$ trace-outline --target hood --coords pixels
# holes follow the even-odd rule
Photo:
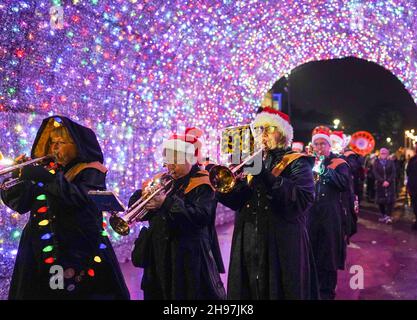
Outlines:
[[[46,149],[48,141],[50,136],[50,132],[56,127],[61,125],[66,127],[76,145],[78,152],[77,161],[87,163],[96,161],[103,163],[104,160],[102,151],[95,134],[92,130],[77,123],[63,116],[56,115],[44,119],[38,131],[30,153],[32,158],[38,158],[46,155],[47,150]]]

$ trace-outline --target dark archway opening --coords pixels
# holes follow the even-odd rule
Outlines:
[[[378,64],[354,57],[309,62],[293,69],[289,75],[280,78],[272,87],[272,94],[281,93],[281,103],[283,111],[290,114],[295,133],[295,140],[306,142],[310,141],[312,128],[321,124],[333,126],[333,119],[337,118],[341,120],[339,128],[351,133],[361,130],[369,131],[375,138],[377,148],[384,146],[388,147],[393,151],[404,144],[404,131],[417,127],[417,107],[413,99],[400,80],[388,70]],[[391,142],[387,142],[387,137],[391,138]]]

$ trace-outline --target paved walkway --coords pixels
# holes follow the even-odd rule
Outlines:
[[[348,249],[346,270],[339,271],[338,278],[337,299],[345,299],[352,300],[363,299],[367,300],[378,299],[417,299],[417,232],[410,229],[414,217],[409,208],[403,206],[400,199],[393,214],[394,220],[393,225],[386,225],[378,222],[377,206],[369,203],[363,203],[359,220],[358,233],[354,236]],[[130,263],[124,263],[122,268],[131,293],[132,299],[143,299],[143,295],[139,285],[142,274],[141,269],[134,268]],[[233,224],[229,223],[217,228],[222,252],[226,268],[228,266],[229,260],[231,239],[233,231]],[[352,266],[360,266],[364,272],[364,289],[351,289],[350,284],[353,274],[349,273]],[[221,277],[226,284],[226,274]],[[356,274],[358,271],[351,270]]]

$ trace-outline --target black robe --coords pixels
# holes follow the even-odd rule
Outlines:
[[[288,150],[276,149],[268,153],[262,173],[253,177],[252,181],[241,180],[229,194],[216,193],[219,201],[226,206],[236,211],[235,225],[232,243],[228,280],[228,299],[319,299],[317,276],[312,252],[306,228],[306,214],[314,199],[314,185],[312,173],[312,157],[303,156],[293,161],[283,170],[279,176],[275,176],[271,173],[284,157],[294,152]]]
[[[27,181],[1,193],[2,199],[6,205],[22,214],[30,211],[30,217],[22,233],[9,293],[9,299],[129,299],[129,293],[112,246],[102,227],[103,216],[86,194],[90,190],[105,190],[105,173],[99,169],[101,165],[87,167],[72,176],[71,182],[64,175],[82,163],[103,162],[103,156],[94,133],[89,129],[77,124],[66,118],[60,117],[77,145],[78,157],[64,168],[58,169],[52,180],[46,183]],[[51,117],[44,120],[39,130],[32,149],[32,157],[39,157],[46,153],[46,143],[55,118]],[[51,289],[50,284],[51,277],[50,268],[54,265],[62,266],[64,273],[64,289]],[[50,221],[45,226],[41,222]]]
[[[416,155],[409,159],[406,171],[407,177],[407,190],[413,197],[417,197],[417,155]]]
[[[200,184],[187,193],[183,193],[190,182],[190,179],[205,176],[208,182],[207,172],[201,171],[195,164],[187,176],[175,181],[174,191],[170,193],[159,210],[148,213],[144,218],[149,221],[149,227],[146,231],[146,237],[141,236],[143,229],[141,231],[132,254],[132,262],[139,267],[145,267],[141,284],[145,300],[195,300],[200,299],[215,300],[226,299],[226,294],[219,273],[225,273],[215,228],[216,203],[213,190],[209,184]],[[132,196],[129,202],[129,207],[140,197],[142,192],[138,190]]]
[[[348,166],[349,174],[350,178],[349,184],[350,186],[348,190],[342,193],[342,205],[344,214],[342,214],[342,226],[345,234],[346,240],[346,246],[350,241],[350,237],[357,233],[357,226],[358,216],[356,210],[359,210],[359,208],[355,208],[355,204],[357,195],[355,194],[354,181],[354,177],[350,166],[348,162],[346,162]],[[339,157],[346,161],[346,159],[343,155]],[[359,206],[359,196],[358,199],[357,206]]]
[[[387,159],[384,166],[382,161],[378,158],[374,160],[373,171],[375,178],[376,200],[377,204],[395,204],[396,193],[395,192],[396,188],[395,184],[396,174],[394,162],[391,160]],[[389,186],[384,188],[383,183],[384,181],[389,181]]]
[[[360,202],[362,201],[363,193],[363,186],[365,178],[365,174],[363,166],[363,162],[361,156],[357,154],[350,150],[347,150],[342,157],[348,164],[350,168],[353,178],[353,182],[354,194],[358,196],[359,203]]]
[[[344,269],[346,254],[346,234],[343,228],[343,221],[345,213],[344,209],[343,196],[344,193],[350,191],[351,183],[351,178],[348,164],[344,161],[332,154],[324,160],[325,171],[320,177],[315,186],[316,193],[314,204],[311,210],[308,221],[310,238],[318,271],[335,271],[338,269]],[[342,161],[335,169],[329,168],[330,162],[335,159]]]

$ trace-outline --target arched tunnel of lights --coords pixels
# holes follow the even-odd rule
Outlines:
[[[216,154],[218,144],[213,132],[230,125],[248,123],[266,91],[285,73],[306,62],[352,56],[375,62],[389,70],[401,80],[414,99],[417,95],[416,66],[417,7],[412,1],[402,0],[257,1],[253,0],[231,1],[173,1],[167,0],[149,1],[25,0],[19,1],[5,0],[0,3],[0,150],[5,157],[13,157],[21,153],[28,153],[42,118],[54,114],[65,115],[93,129],[97,134],[105,155],[105,165],[110,169],[107,180],[107,189],[116,190],[125,201],[144,179],[161,169],[160,157],[154,156],[162,139],[168,132],[188,126],[197,126],[206,130],[207,153]],[[0,297],[6,297],[20,234],[27,218],[0,206]],[[134,236],[121,238],[109,232],[121,262],[129,255]]]

